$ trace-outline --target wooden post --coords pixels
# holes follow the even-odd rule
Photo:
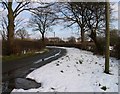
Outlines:
[[[105,31],[106,39],[106,46],[105,59],[105,73],[109,73],[109,59],[110,53],[109,49],[110,41],[110,35],[109,26],[110,18],[109,5],[109,0],[106,0],[105,8],[106,12],[106,33]]]

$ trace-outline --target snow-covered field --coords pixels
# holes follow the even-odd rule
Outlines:
[[[42,86],[40,88],[34,89],[25,90],[21,89],[15,89],[11,92],[118,92],[118,60],[115,60],[117,59],[111,57],[110,60],[110,73],[112,74],[105,74],[104,71],[104,64],[105,58],[102,56],[97,56],[90,52],[81,50],[74,48],[63,48],[67,50],[67,54],[64,56],[42,67],[35,70],[29,74],[28,74],[26,78],[30,78],[35,80],[36,82],[41,83],[42,83]]]

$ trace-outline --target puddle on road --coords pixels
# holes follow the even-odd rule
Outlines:
[[[41,83],[38,83],[34,80],[26,78],[26,75],[30,73],[31,72],[37,68],[31,68],[26,71],[22,72],[20,71],[22,70],[18,70],[16,71],[11,73],[7,73],[3,75],[3,79],[4,79],[2,82],[2,92],[5,93],[3,92],[7,93],[5,92],[10,93],[14,88],[18,89],[22,88],[23,89],[28,89],[41,87]]]
[[[27,78],[16,78],[15,80],[11,80],[3,82],[2,85],[2,90],[3,94],[5,92],[11,92],[14,88],[17,89],[21,89],[21,88],[25,90],[27,90],[33,88],[37,88],[41,87],[41,83],[38,83],[34,80]]]

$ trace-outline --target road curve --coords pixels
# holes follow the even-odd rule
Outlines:
[[[10,74],[11,74],[11,73],[16,71],[20,69],[21,69],[25,68],[23,67],[28,68],[26,67],[31,68],[37,68],[49,63],[52,61],[57,59],[64,55],[65,55],[66,51],[65,49],[57,48],[48,48],[51,50],[47,53],[39,54],[37,55],[26,58],[25,58],[18,60],[10,62],[3,62],[2,65],[2,74],[7,74],[5,73]]]
[[[38,68],[46,64],[50,63],[50,62],[55,60],[61,57],[66,54],[66,50],[61,48],[48,48],[51,50],[47,53],[39,54],[31,57],[20,59],[22,60],[18,60],[10,62],[3,62],[2,65],[2,79],[3,83],[6,83],[6,81],[10,83],[8,84],[13,84],[14,80],[17,78],[25,78],[29,73]],[[14,88],[13,87],[9,87],[7,91],[9,92],[10,91]]]

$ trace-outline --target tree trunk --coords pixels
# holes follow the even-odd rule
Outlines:
[[[12,2],[8,2],[8,28],[7,26],[8,32],[8,36],[7,34],[8,38],[8,55],[9,55],[13,54],[14,50],[13,52],[14,39],[14,17],[12,7]]]
[[[110,37],[109,24],[110,15],[109,12],[109,2],[110,1],[106,0],[106,8],[105,6],[106,12],[106,33],[105,31],[106,37],[106,45],[105,58],[105,73],[109,73],[109,59],[110,53],[109,49],[110,41]]]
[[[44,32],[42,35],[42,48],[45,48],[45,41]]]
[[[96,30],[92,30],[90,35],[88,36],[94,41],[96,48],[97,52],[100,54],[102,52],[104,51],[101,51],[102,49],[100,44],[97,39],[96,32]]]
[[[81,29],[81,48],[84,49],[84,31],[82,26]]]
[[[81,28],[81,43],[84,43],[84,32]]]

